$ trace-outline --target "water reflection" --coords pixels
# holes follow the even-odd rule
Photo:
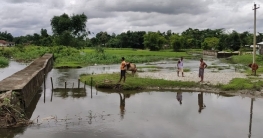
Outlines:
[[[31,118],[34,111],[41,96],[41,90],[39,90],[36,94],[35,96],[32,100],[30,104],[26,109],[26,114],[28,118]]]
[[[47,138],[92,137],[122,138],[139,137],[151,138],[154,137],[193,137],[198,138],[209,137],[218,138],[223,137],[262,137],[263,134],[261,129],[262,125],[262,108],[263,100],[259,98],[256,102],[250,99],[229,95],[222,95],[191,92],[193,93],[185,92],[170,91],[162,92],[155,91],[138,93],[137,91],[135,95],[125,92],[120,92],[104,90],[97,90],[92,99],[86,95],[88,91],[92,97],[91,91],[88,86],[86,90],[80,91],[72,89],[73,83],[77,84],[79,74],[86,73],[90,74],[93,72],[97,73],[118,71],[119,65],[114,66],[110,65],[105,67],[104,66],[88,67],[80,69],[54,69],[49,73],[47,78],[53,77],[54,83],[54,87],[59,89],[54,89],[54,98],[52,102],[46,101],[46,103],[42,102],[44,94],[43,92],[39,100],[39,94],[35,102],[40,101],[32,108],[31,119],[35,119],[38,115],[43,118],[53,115],[57,116],[59,119],[72,118],[72,120],[58,122],[54,123],[50,121],[38,126],[31,126],[20,128],[0,130],[0,137],[15,137],[26,138],[30,137]],[[51,86],[50,80],[47,79],[47,88],[46,95],[48,99],[52,96]],[[184,98],[184,106],[181,108],[175,108],[173,107],[182,105],[182,98]],[[210,105],[203,114],[197,115],[206,108],[205,104]],[[254,105],[253,126],[253,136],[252,135],[252,115]],[[64,82],[68,81],[67,89],[64,89]],[[250,107],[250,119],[248,119],[249,113],[249,105]],[[198,102],[198,112],[196,112],[197,107],[196,102]],[[247,130],[249,125],[249,136]],[[83,120],[78,120],[80,116]],[[175,115],[179,119],[175,119]]]
[[[130,97],[132,95],[130,94],[118,93],[120,97],[120,111],[121,119],[124,119],[125,111],[125,99]]]
[[[177,99],[180,104],[181,106],[182,104],[182,92],[177,92]]]
[[[198,112],[201,113],[201,112],[206,106],[203,101],[203,92],[202,92],[198,94],[198,103],[199,107]]]
[[[251,134],[252,122],[253,108],[253,101],[256,99],[252,98],[251,97],[250,111],[250,116],[249,127],[249,131],[248,138],[251,138]]]
[[[55,88],[54,90],[53,88],[54,96],[65,98],[70,97],[68,96],[75,98],[83,98],[87,96],[86,89],[82,88]]]
[[[0,138],[13,138],[20,135],[24,135],[23,134],[26,129],[26,127],[19,127],[21,128],[9,129],[0,129]]]

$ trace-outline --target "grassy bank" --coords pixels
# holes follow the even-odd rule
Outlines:
[[[144,78],[134,77],[130,75],[132,74],[127,74],[127,77],[125,83],[122,82],[120,83],[123,90],[141,90],[149,88],[189,88],[198,87],[199,85],[198,83],[194,82],[190,82],[174,81],[159,79]],[[114,89],[114,88],[118,82],[120,77],[120,74],[118,73],[114,73],[112,74],[106,74],[86,75],[81,75],[80,78],[81,81],[84,82],[86,81],[86,84],[91,85],[91,78],[92,76],[92,80],[93,86],[96,86],[98,88],[105,88]]]
[[[218,89],[222,91],[229,91],[233,92],[241,90],[258,91],[262,89],[263,85],[263,81],[253,78],[236,78],[232,80],[229,84],[222,85],[199,85],[201,84],[195,82],[179,81],[175,81],[159,79],[144,78],[134,77],[130,75],[132,74],[127,74],[126,82],[125,83],[121,82],[121,85],[117,85],[120,76],[119,73],[115,73],[111,74],[98,74],[94,75],[86,74],[81,75],[80,78],[82,82],[86,82],[87,85],[91,85],[91,77],[92,79],[92,85],[98,87],[96,88],[101,88],[114,89],[117,87],[121,86],[121,89],[126,90],[144,90],[150,88],[162,89],[163,88],[194,88],[205,87],[214,88]]]
[[[28,62],[33,60],[41,56],[46,53],[53,53],[55,58],[55,67],[80,67],[89,65],[100,64],[115,64],[120,62],[120,57],[125,57],[127,62],[140,63],[144,63],[156,61],[169,59],[176,60],[181,57],[188,58],[193,57],[185,51],[181,52],[172,52],[171,50],[159,51],[140,50],[128,49],[121,49],[103,48],[105,49],[99,48],[88,48],[79,50],[71,47],[59,46],[48,47],[34,46],[16,46],[14,47],[6,48],[0,50],[0,55],[10,58],[11,57],[18,61]]]
[[[9,60],[8,59],[4,57],[0,57],[0,68],[7,67],[9,64]]]
[[[235,64],[241,64],[246,67],[253,62],[253,55],[251,54],[247,55],[237,55],[233,56],[227,60],[228,63]],[[256,55],[255,58],[255,63],[257,63],[259,67],[257,71],[257,74],[262,74],[263,72],[263,67],[262,69],[263,63],[263,56],[261,55]],[[246,73],[249,75],[251,75],[251,68],[246,68]]]
[[[229,84],[219,86],[219,88],[225,91],[234,91],[243,90],[260,91],[262,89],[263,85],[263,81],[257,79],[241,78],[233,78],[235,79],[231,80]]]

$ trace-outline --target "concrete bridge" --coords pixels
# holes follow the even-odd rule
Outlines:
[[[19,99],[21,104],[23,108],[25,108],[29,106],[32,100],[42,84],[44,80],[45,74],[47,74],[53,67],[53,54],[46,54],[41,57],[35,60],[28,66],[22,70],[19,71],[1,81],[0,82],[0,93],[3,93],[11,90],[19,93]]]

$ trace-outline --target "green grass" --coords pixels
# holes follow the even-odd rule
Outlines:
[[[253,62],[253,55],[234,55],[236,56],[232,56],[230,60],[232,63],[239,64],[247,65]]]
[[[238,64],[242,64],[244,66],[236,66],[237,70],[238,69],[242,68],[240,69],[243,70],[249,75],[251,74],[251,68],[250,68],[247,66],[253,62],[253,55],[235,55],[237,56],[232,56],[230,60],[229,59],[230,63]],[[255,64],[256,62],[259,66],[258,71],[257,69],[257,74],[262,74],[263,72],[262,65],[263,67],[263,55],[256,55],[255,58]]]
[[[4,57],[0,57],[0,68],[7,67],[9,64],[9,60]]]
[[[261,89],[263,85],[263,81],[259,80],[253,81],[251,79],[245,78],[234,78],[234,79],[230,81],[230,83],[225,85],[221,85],[220,88],[221,89],[225,91],[226,91],[235,90],[233,91],[242,90],[259,90]]]
[[[16,61],[29,62],[39,57],[40,57],[46,53],[53,53],[55,58],[55,67],[80,67],[89,65],[100,64],[116,64],[120,62],[121,57],[125,57],[127,62],[138,63],[148,63],[156,61],[171,59],[177,59],[181,57],[187,58],[191,58],[193,56],[187,53],[189,52],[186,50],[182,52],[174,52],[171,50],[155,51],[143,50],[125,49],[103,48],[104,49],[88,48],[79,50],[71,47],[61,46],[44,47],[42,46],[17,46],[1,50],[0,55],[4,55],[6,57],[13,57]]]
[[[166,57],[170,57],[179,58],[183,56],[184,57],[189,57],[190,55],[185,52],[181,52],[165,51],[167,50],[161,51],[157,51],[141,50],[125,49],[119,49],[105,48],[104,50],[106,54],[110,54],[117,55],[121,57],[124,56],[122,57],[144,56]],[[82,50],[87,53],[91,53],[96,50],[92,49],[87,48],[87,49]]]
[[[186,72],[190,72],[191,71],[190,68],[184,68],[183,71]]]
[[[163,88],[186,88],[197,87],[199,84],[195,82],[190,82],[174,81],[159,79],[144,78],[140,78],[135,76],[131,76],[131,74],[127,74],[126,77],[126,82],[124,83],[121,82],[123,91],[124,90],[140,90],[150,88],[158,88],[156,87]],[[85,75],[81,75],[79,79],[83,82],[87,81],[86,82],[87,85],[91,85],[91,76],[93,80],[93,86],[95,86],[98,88],[106,88],[113,89],[116,85],[119,80],[120,76],[119,73],[115,73],[111,74],[107,74]]]
[[[162,68],[158,66],[154,66],[152,65],[150,66],[137,66],[138,69],[145,68]]]

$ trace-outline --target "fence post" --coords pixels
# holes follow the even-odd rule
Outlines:
[[[50,79],[51,77],[51,82],[52,90],[53,92],[53,81],[51,76]]]
[[[80,86],[80,79],[78,79],[78,90]]]
[[[92,84],[93,78],[91,76],[91,99],[92,97]]]
[[[45,79],[45,73],[44,76],[44,90],[46,88]]]

